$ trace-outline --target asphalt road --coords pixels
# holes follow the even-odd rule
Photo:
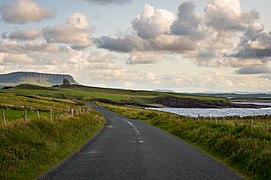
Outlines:
[[[47,174],[43,179],[71,180],[82,179],[96,179],[125,180],[134,179],[139,180],[144,179],[163,180],[179,179],[204,180],[208,179],[217,180],[221,180],[225,179],[229,180],[242,179],[238,175],[200,151],[183,141],[163,131],[146,124],[143,122],[129,119],[109,111],[104,108],[95,106],[96,109],[104,114],[108,122],[101,134],[83,148],[71,159]]]

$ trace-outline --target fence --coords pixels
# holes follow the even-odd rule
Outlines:
[[[84,113],[88,113],[90,110],[90,106],[86,106],[84,109],[83,107],[77,108],[69,108],[65,111],[61,110],[56,110],[50,109],[50,110],[46,112],[49,113],[49,116],[47,116],[51,121],[59,119],[57,120],[59,120],[63,118],[73,118],[80,115],[80,114]],[[22,120],[25,124],[26,123],[29,121],[28,113],[29,111],[26,109],[24,109],[22,113]],[[2,123],[5,128],[7,125],[7,117],[4,109],[1,110]],[[41,120],[41,114],[39,110],[32,110],[31,113],[35,112],[36,116],[31,118],[32,119],[34,118],[39,120],[40,118]],[[75,112],[77,113],[74,113]]]
[[[251,128],[260,128],[267,132],[269,132],[271,129],[271,116],[267,116],[243,117],[239,117],[236,116],[232,117],[200,117],[194,118],[194,120],[203,121],[218,124],[226,124],[238,126],[242,126],[243,125],[248,126]]]

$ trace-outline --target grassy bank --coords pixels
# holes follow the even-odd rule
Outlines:
[[[91,109],[89,113],[85,113],[73,118],[67,118],[60,120],[49,121],[48,119],[32,120],[26,123],[19,122],[11,124],[6,127],[0,127],[0,179],[33,179],[49,169],[51,167],[58,163],[80,147],[104,125],[104,119],[102,115]]]
[[[246,125],[220,124],[216,124],[212,122],[196,121],[190,118],[168,113],[142,109],[132,107],[110,106],[107,105],[106,107],[129,118],[142,120],[149,124],[162,129],[193,144],[225,163],[236,169],[250,179],[270,179],[271,175],[271,133],[263,131],[261,128],[251,128]]]

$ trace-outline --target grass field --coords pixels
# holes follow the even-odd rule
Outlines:
[[[49,118],[51,109],[53,112],[54,118],[59,115],[64,116],[68,109],[74,108],[74,109],[85,106],[81,103],[75,102],[70,100],[62,99],[58,99],[47,97],[40,96],[36,95],[26,95],[18,94],[7,92],[0,92],[0,109],[4,110],[5,118],[8,123],[12,121],[20,121],[22,120],[22,116],[26,109],[28,119],[37,119],[38,115],[37,110],[41,118],[42,117],[46,118],[45,117]],[[2,110],[0,113],[2,119]]]
[[[104,123],[104,119],[102,115],[92,110],[88,113],[82,114],[76,117],[67,119],[52,121],[47,119],[37,120],[33,120],[27,123],[14,123],[6,127],[0,127],[0,172],[0,179],[33,179],[40,175],[75,151],[80,147],[96,132],[101,129]]]
[[[60,99],[66,99],[75,100],[81,102],[83,102],[95,99],[100,99],[100,98],[118,102],[131,102],[143,104],[148,104],[155,103],[156,100],[160,98],[167,97],[188,98],[201,100],[208,101],[217,101],[215,100],[224,101],[229,101],[225,98],[214,97],[208,96],[197,96],[185,94],[170,93],[164,92],[140,91],[129,90],[115,89],[101,88],[82,86],[74,85],[76,86],[69,86],[67,87],[63,86],[51,88],[42,87],[31,85],[21,85],[14,88],[4,90],[0,90],[0,92],[6,92],[13,93],[19,95],[31,95],[55,98]]]
[[[270,179],[271,175],[271,135],[270,131],[267,131],[261,127],[256,126],[252,128],[248,124],[239,125],[237,126],[228,119],[228,123],[221,124],[216,124],[215,122],[198,120],[173,114],[159,111],[141,109],[133,107],[125,107],[106,105],[106,107],[129,118],[142,120],[149,124],[164,130],[191,143],[211,155],[243,174],[249,179]],[[258,122],[256,118],[254,122]],[[258,121],[264,120],[262,119]]]
[[[8,92],[0,92],[0,108],[4,111],[6,123],[6,127],[2,122],[2,110],[0,113],[0,163],[0,179],[33,179],[40,175],[72,153],[80,147],[96,132],[103,127],[105,120],[101,114],[93,110],[88,108],[88,113],[82,111],[79,114],[79,108],[85,108],[85,105],[79,102],[66,99],[59,99],[29,94],[19,94]],[[22,121],[22,115],[27,109],[27,121]],[[71,109],[75,110],[72,117]],[[37,109],[39,112],[39,117],[38,119]],[[52,116],[49,114],[52,109]]]
[[[85,102],[100,99],[105,99],[117,102],[128,102],[144,104],[148,104],[155,103],[156,99],[167,97],[173,97],[193,99],[208,101],[229,101],[225,98],[220,98],[205,96],[198,96],[182,94],[124,90],[99,88],[80,86],[58,87],[48,88],[30,85],[21,85],[14,88],[4,90],[0,90],[0,109],[4,110],[7,123],[5,128],[1,122],[0,128],[1,132],[0,137],[0,159],[2,163],[0,165],[0,179],[33,179],[57,163],[80,147],[85,141],[104,125],[104,119],[102,115],[92,110],[91,111],[72,118],[70,110],[85,107]],[[152,125],[162,129],[191,143],[203,150],[216,157],[245,175],[252,179],[268,179],[271,175],[271,148],[270,117],[260,117],[254,118],[253,127],[251,127],[250,117],[240,119],[233,117],[217,119],[194,119],[173,114],[168,113],[142,109],[134,107],[116,106],[107,105],[107,107],[130,118],[143,120]],[[27,110],[28,122],[22,122],[22,113]],[[37,119],[37,109],[40,114],[40,120]],[[53,119],[50,118],[50,109],[53,113]]]

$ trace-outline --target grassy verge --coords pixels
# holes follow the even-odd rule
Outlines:
[[[104,119],[102,115],[93,110],[88,113],[82,114],[74,118],[60,120],[50,121],[48,119],[32,120],[25,124],[20,122],[4,127],[0,127],[0,179],[33,179],[49,169],[51,167],[58,163],[80,147],[104,125]]]
[[[271,136],[270,132],[265,132],[260,128],[250,128],[249,126],[245,125],[236,126],[231,124],[217,124],[210,122],[196,121],[189,118],[169,113],[150,110],[140,109],[132,107],[109,106],[107,105],[106,107],[129,118],[143,120],[151,125],[160,128],[193,144],[230,166],[236,169],[250,179],[270,179],[271,175]]]

